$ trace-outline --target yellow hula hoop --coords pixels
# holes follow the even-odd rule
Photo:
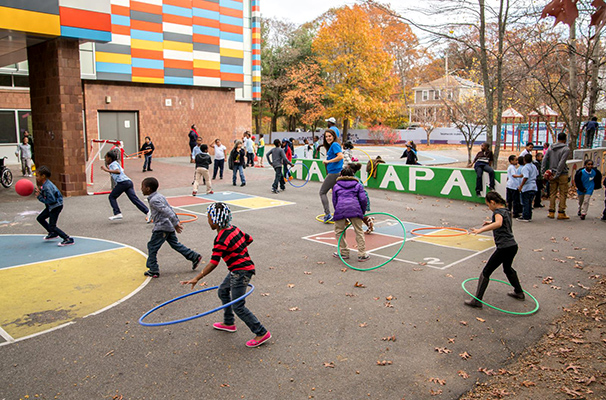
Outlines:
[[[320,222],[324,223],[323,219],[321,218],[325,216],[325,214],[321,214],[317,216],[316,215],[316,219],[319,223]],[[328,224],[334,224],[334,221],[329,221]]]
[[[370,155],[365,151],[359,148],[355,148],[355,146],[353,150],[357,150],[363,152],[369,159],[370,164],[371,162],[371,170],[367,178],[364,182],[364,187],[368,181],[373,174],[374,172],[374,167],[375,169],[374,163]]]

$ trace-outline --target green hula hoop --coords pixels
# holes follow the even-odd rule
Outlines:
[[[383,215],[388,216],[394,219],[399,223],[403,230],[404,234],[404,238],[400,247],[394,256],[389,259],[383,263],[377,266],[369,268],[358,268],[354,267],[346,262],[343,258],[340,252],[340,243],[346,231],[351,225],[351,222],[346,226],[344,231],[341,234],[337,243],[337,252],[341,261],[347,266],[353,270],[362,271],[369,271],[380,268],[395,259],[399,254],[403,248],[406,241],[406,229],[402,221],[395,216],[391,214],[382,212],[373,212],[369,213],[366,213],[365,216],[378,215]]]
[[[470,281],[477,280],[480,278],[476,277],[474,278],[470,278],[462,282],[461,286],[466,293],[476,300],[485,305],[496,310],[507,314],[516,315],[531,315],[539,310],[539,303],[537,299],[531,294],[523,289],[524,293],[530,297],[534,301],[536,305],[534,309],[530,311],[526,312],[516,312],[504,310],[492,305],[485,302],[475,296],[466,289],[465,284]],[[504,281],[496,279],[490,279],[488,280],[503,283],[512,286],[509,282]]]

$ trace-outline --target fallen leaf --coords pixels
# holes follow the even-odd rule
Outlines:
[[[261,295],[262,297],[266,297],[270,295],[269,293],[262,293]]]
[[[362,288],[366,288],[367,287],[363,284],[356,281],[356,284],[355,282],[354,287]]]
[[[396,299],[394,296],[390,295],[391,296],[387,296],[386,299],[388,301],[390,301]]]
[[[363,328],[368,326],[368,324],[366,323],[365,323],[358,324],[360,325],[358,326]]]
[[[323,284],[325,282],[321,280],[318,281],[319,284]]]
[[[394,342],[396,341],[396,337],[394,336],[390,336],[382,338],[383,341],[390,341]]]
[[[335,366],[334,362],[325,362],[323,363],[324,367],[331,368],[335,368]]]
[[[427,265],[427,262],[419,262],[418,264],[423,266]]]
[[[553,277],[549,276],[548,276],[544,278],[543,277],[542,283],[545,284],[550,284],[554,281]]]
[[[384,306],[387,308],[393,308],[394,306],[388,301],[384,303]]]
[[[435,347],[435,351],[436,351],[440,354],[447,354],[453,352],[445,347]]]
[[[526,380],[522,382],[521,385],[528,388],[528,387],[535,386],[537,385],[535,383],[531,381]]]
[[[304,271],[304,274],[306,275],[310,275],[313,273],[309,271]]]
[[[392,365],[392,361],[386,360],[382,360],[384,361],[377,361],[377,365],[381,366]]]
[[[446,274],[445,276],[450,278],[454,278],[453,275],[450,274]]]
[[[533,249],[534,252],[543,252],[543,249]]]
[[[464,326],[467,326],[468,324],[468,322],[466,321],[459,321],[460,324]]]
[[[477,320],[483,323],[485,322],[485,320],[479,317],[476,317]]]
[[[582,369],[582,367],[573,365],[574,364],[569,364],[564,370],[564,371],[573,370],[573,372],[578,374],[580,372],[577,370]]]
[[[296,286],[293,284],[288,284],[287,287],[289,288],[293,288]]]
[[[357,295],[350,293],[345,293],[345,296],[350,297],[356,297]]]
[[[433,383],[436,383],[440,385],[446,385],[446,381],[444,379],[434,378],[430,378],[429,381]]]
[[[559,252],[559,250],[557,249],[553,249],[550,251],[555,252]]]
[[[455,343],[455,338],[448,338],[448,343]]]
[[[580,287],[586,290],[588,290],[591,288],[586,286],[585,286],[579,282],[578,285]]]
[[[374,300],[378,300],[381,298],[379,297],[373,297]]]
[[[553,285],[551,285],[551,288],[557,290],[561,290],[561,287]]]
[[[483,368],[478,368],[478,372],[482,372],[489,376],[493,376],[498,375],[493,371],[495,370]]]
[[[346,272],[347,270],[347,268],[343,268],[342,267],[341,272]]]
[[[512,393],[508,392],[504,389],[493,389],[491,392],[491,393],[499,398],[502,398],[511,394]]]
[[[461,370],[459,370],[458,373],[458,375],[464,379],[468,379],[469,377],[469,376],[465,371]]]
[[[573,256],[568,256],[565,258],[569,259],[573,259],[572,260],[576,258]]]
[[[443,391],[440,389],[436,391],[435,392],[432,388],[430,391],[430,393],[432,396],[441,395]]]
[[[420,268],[412,268],[413,271],[421,271],[424,269]]]
[[[585,341],[580,339],[571,339],[570,341],[576,344],[581,344],[585,343]]]
[[[230,387],[230,385],[228,384],[222,384],[219,386],[224,387]]]
[[[462,359],[466,360],[472,357],[471,356],[469,353],[465,352],[461,353],[459,355]]]
[[[326,263],[322,261],[318,261],[317,264],[320,265],[326,264]]]
[[[565,386],[564,386],[559,390],[569,395],[578,396],[582,396],[582,393],[578,391],[569,389]]]
[[[575,381],[578,381],[576,382],[584,384],[587,386],[591,384],[592,382],[596,382],[596,380],[595,376],[592,376],[588,378],[576,378]]]
[[[569,296],[572,298],[576,298],[577,294],[578,293],[573,292],[569,292],[571,293],[568,293],[568,297]]]
[[[300,311],[299,307],[291,307],[293,308],[289,308],[289,311]]]

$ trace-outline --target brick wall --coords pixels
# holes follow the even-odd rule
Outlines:
[[[0,109],[30,109],[30,97],[29,90],[17,89],[0,89]]]
[[[83,146],[82,103],[82,88],[80,75],[79,44],[77,40],[57,38],[27,48],[30,76],[29,74],[33,131],[37,166],[45,165],[51,168],[53,183],[66,195],[86,195],[85,159]]]
[[[189,155],[188,136],[191,124],[196,124],[198,133],[203,137],[205,143],[209,144],[216,138],[220,138],[228,148],[236,137],[241,138],[243,132],[252,128],[252,106],[250,102],[236,102],[233,90],[222,89],[129,83],[110,83],[98,81],[83,81],[87,141],[99,137],[98,128],[98,110],[123,111],[137,111],[139,115],[139,144],[144,143],[144,136],[150,136],[156,148],[153,156],[160,157],[185,156]],[[106,105],[105,96],[111,96],[111,103]],[[166,99],[171,99],[172,106],[165,106]]]

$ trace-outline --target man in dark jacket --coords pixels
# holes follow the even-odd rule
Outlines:
[[[597,117],[593,116],[591,120],[586,123],[584,127],[585,129],[585,147],[591,149],[592,147],[595,135],[599,128],[599,125],[597,121]]]
[[[556,200],[559,194],[558,220],[566,220],[570,218],[566,213],[566,204],[569,186],[569,172],[566,163],[569,157],[570,151],[567,144],[567,135],[561,132],[558,136],[558,142],[551,145],[546,153],[542,163],[542,172],[544,175],[547,170],[551,170],[552,175],[549,181],[550,189],[550,200],[548,218],[555,218]]]

